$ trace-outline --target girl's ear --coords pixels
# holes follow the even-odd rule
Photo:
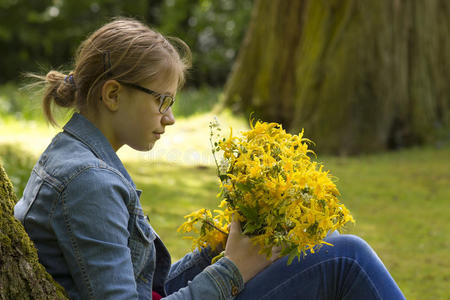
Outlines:
[[[122,87],[118,81],[114,80],[109,80],[104,83],[102,88],[101,95],[102,102],[105,107],[112,112],[114,112],[118,110],[119,106],[119,94],[122,88]]]

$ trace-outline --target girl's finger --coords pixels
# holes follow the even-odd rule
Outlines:
[[[238,218],[233,214],[231,223],[230,224],[230,230],[229,228],[230,234],[233,230],[233,232],[237,232],[241,233],[241,226]]]

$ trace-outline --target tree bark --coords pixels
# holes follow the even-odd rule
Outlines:
[[[318,151],[342,154],[351,154],[376,151],[424,143],[444,137],[449,128],[450,62],[450,3],[445,0],[333,0],[327,1],[305,0],[290,1],[278,0],[256,0],[247,34],[225,88],[225,104],[235,112],[255,112],[256,116],[266,121],[281,122],[290,132],[297,132],[304,127],[306,136],[316,141]]]
[[[37,252],[32,242],[25,231],[21,223],[14,218],[13,211],[16,200],[12,185],[3,168],[0,163],[0,267],[0,299],[53,299],[68,299],[64,290],[60,285],[55,282],[51,276],[39,262]]]

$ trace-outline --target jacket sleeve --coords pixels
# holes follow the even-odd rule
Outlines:
[[[127,205],[130,198],[130,190],[119,175],[108,169],[96,168],[88,168],[74,177],[63,191],[55,208],[51,223],[75,284],[82,299],[138,299],[137,289],[133,271],[130,250],[128,246],[129,233],[128,228],[129,215]]]
[[[191,280],[185,281],[183,277],[185,273],[195,269],[191,263],[175,265],[176,270],[172,271],[167,284],[166,287],[170,287],[171,285],[179,287],[175,282],[179,280],[186,283],[185,287],[180,288],[176,291],[170,290],[171,294],[163,299],[172,300],[183,300],[187,299],[198,300],[206,300],[213,299],[222,300],[231,299],[243,290],[244,286],[242,277],[238,269],[232,261],[225,257],[219,260],[215,263],[206,267]],[[191,262],[200,261],[202,258],[198,256],[196,258],[188,260]],[[194,252],[194,256],[199,254]]]
[[[241,275],[238,269],[229,259],[225,258],[221,259],[217,263],[210,265],[212,258],[219,253],[212,252],[210,248],[205,248],[200,251],[196,250],[188,254],[172,265],[166,283],[166,290],[169,295],[168,299],[230,299],[243,289],[243,283]]]
[[[213,257],[219,253],[213,253],[209,247],[207,248],[202,248],[200,252],[197,248],[192,252],[187,254],[181,259],[176,262],[171,266],[165,286],[167,293],[170,294],[187,285],[188,281],[192,280],[196,275],[203,271],[206,267],[210,265]]]

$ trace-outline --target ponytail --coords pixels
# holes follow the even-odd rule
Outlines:
[[[25,76],[39,80],[29,86],[44,85],[43,93],[42,106],[45,117],[50,124],[57,126],[56,120],[53,115],[53,105],[66,108],[75,108],[76,90],[77,90],[73,73],[66,75],[58,71],[52,70],[44,76],[29,73]]]

